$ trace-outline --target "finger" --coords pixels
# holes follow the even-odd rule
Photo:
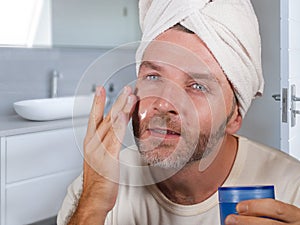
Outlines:
[[[254,200],[249,200],[241,202],[237,205],[237,209],[238,213],[242,215],[253,216],[260,216],[272,218],[282,221],[286,222],[291,223],[298,221],[300,221],[300,209],[295,206],[288,204],[282,202],[277,200],[271,199],[256,199]]]
[[[96,149],[101,145],[104,143],[102,143],[108,132],[110,132],[111,128],[112,128],[112,124],[111,120],[106,120],[108,121],[104,121],[100,124],[102,125],[98,127],[96,132],[92,138],[90,139],[88,143],[86,143],[86,147],[84,152],[85,154],[89,154]]]
[[[134,107],[135,106],[137,101],[137,97],[134,95],[129,95],[127,99],[127,102],[122,111],[126,114],[127,117],[131,117],[132,113],[133,113]]]
[[[120,108],[120,112],[119,110],[118,113],[123,112],[126,119],[125,122],[125,124],[126,126],[132,113],[137,100],[136,96],[131,94],[132,95],[127,96],[127,99],[123,100],[125,99],[120,100],[122,103],[117,106],[118,107],[120,107],[121,104],[123,108]],[[107,134],[108,131],[115,122],[116,121],[112,118],[108,116],[103,122],[101,126],[97,129],[98,138],[101,142],[103,139]],[[123,101],[125,101],[125,105],[123,102]]]
[[[114,120],[119,112],[123,109],[127,102],[127,99],[129,95],[131,95],[132,92],[131,87],[127,86],[125,86],[122,93],[117,99],[115,103],[113,105],[109,113],[107,118],[110,119]]]
[[[122,145],[123,137],[124,139],[127,124],[127,120],[126,116],[124,112],[119,112],[118,116],[117,114],[117,119],[113,122],[111,127],[109,131],[103,140],[103,145],[106,146],[108,152],[112,154],[115,158],[118,158],[119,156],[120,149]]]
[[[278,221],[266,218],[256,217],[251,216],[233,215],[233,214],[226,217],[225,222],[226,225],[246,225],[244,224],[251,225],[285,225],[285,223]]]
[[[119,174],[119,154],[121,147],[122,139],[124,138],[126,127],[126,119],[125,114],[122,112],[117,115],[117,119],[115,120],[115,124],[112,125],[110,130],[104,139],[100,144],[97,149],[93,149],[89,157],[86,158],[87,162],[97,173],[113,182],[118,182]]]
[[[85,139],[86,143],[87,141],[87,144],[94,135],[97,128],[101,121],[102,121],[104,112],[105,102],[106,97],[105,90],[103,87],[97,87],[93,102],[89,118],[86,136]]]
[[[88,143],[86,143],[85,154],[88,154],[88,152],[92,151],[100,146],[103,140],[106,136],[108,132],[114,132],[114,129],[110,129],[114,126],[111,124],[115,123],[115,121],[111,121],[110,116],[107,120],[106,118],[97,129],[97,131],[95,135],[90,139]],[[122,111],[123,111],[126,117],[125,125],[127,125],[129,120],[129,114],[132,113],[133,110],[136,103],[136,96],[132,95],[130,95],[129,97],[128,95],[127,101]]]
[[[108,152],[112,152],[114,156],[118,156],[114,153],[118,153],[119,150],[118,150],[121,146],[125,133],[126,130],[127,120],[126,116],[124,112],[120,112],[117,117],[115,121],[113,122],[102,124],[99,131],[97,131],[97,135],[95,135],[87,145],[85,152],[85,155],[93,155],[95,151],[99,151],[97,149],[101,148]]]

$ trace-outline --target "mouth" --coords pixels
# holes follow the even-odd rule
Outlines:
[[[171,129],[159,128],[152,128],[147,130],[149,131],[151,136],[162,138],[166,139],[177,138],[181,136],[180,133]]]

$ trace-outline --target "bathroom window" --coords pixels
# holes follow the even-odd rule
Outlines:
[[[51,0],[0,0],[0,41],[1,45],[9,46],[31,47],[36,46],[51,46],[52,41],[51,28]]]

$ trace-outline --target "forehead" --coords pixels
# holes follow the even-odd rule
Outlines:
[[[150,61],[159,63],[163,63],[177,68],[185,72],[195,73],[200,74],[207,74],[214,75],[217,80],[223,81],[227,81],[227,79],[221,68],[211,53],[207,48],[205,44],[201,41],[197,35],[188,33],[181,31],[173,29],[169,29],[160,35],[148,45],[144,52],[142,61]]]
[[[199,57],[193,52],[181,46],[168,42],[156,41],[152,41],[149,45],[145,51],[142,62],[143,61],[142,65],[149,67],[153,69],[158,69],[161,67],[158,65],[167,65],[176,68],[185,72],[191,71],[200,72],[207,74],[211,73],[209,66]],[[157,65],[155,68],[155,63]]]

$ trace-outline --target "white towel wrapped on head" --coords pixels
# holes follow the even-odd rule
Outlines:
[[[150,0],[139,0],[140,16],[140,25],[143,33],[142,40],[146,42],[153,40],[160,34],[175,25],[179,23],[195,33],[205,43],[216,59],[234,88],[235,94],[238,100],[240,113],[244,117],[254,97],[262,95],[264,83],[261,65],[261,46],[258,22],[250,0]],[[141,44],[136,55],[137,62],[141,61],[143,53],[147,45]]]

